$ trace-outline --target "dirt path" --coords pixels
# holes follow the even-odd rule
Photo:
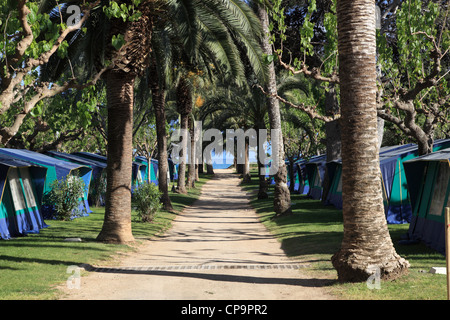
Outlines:
[[[277,240],[273,238],[259,221],[256,214],[249,204],[247,196],[239,187],[239,179],[226,170],[217,170],[215,178],[205,184],[200,198],[192,207],[188,208],[174,220],[173,227],[163,236],[150,241],[137,252],[125,256],[117,266],[87,268],[89,275],[81,277],[80,287],[73,289],[64,288],[65,295],[62,299],[77,300],[101,299],[106,300],[168,300],[282,300],[286,299],[317,300],[333,299],[325,290],[323,286],[330,279],[311,279],[303,274],[301,265],[286,257]]]

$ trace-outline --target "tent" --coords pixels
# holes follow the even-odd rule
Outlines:
[[[270,168],[272,165],[272,160],[269,160],[268,163],[264,163],[263,166],[265,173],[265,178],[271,186],[275,184],[274,175],[271,175],[270,172]]]
[[[294,192],[297,193],[307,195],[309,192],[309,183],[308,176],[306,168],[306,164],[308,163],[308,159],[300,159],[294,162],[294,171],[295,183]],[[314,160],[318,156],[313,156],[315,157],[310,158],[310,160]]]
[[[133,160],[132,165],[132,190],[144,182],[143,178],[142,173],[146,171],[146,165],[142,163]],[[107,164],[107,157],[102,155],[86,152],[75,152],[71,154],[74,155],[88,159],[95,160]]]
[[[341,159],[327,162],[327,172],[330,183],[330,187],[325,204],[334,206],[339,209],[342,209],[342,164]],[[385,154],[403,149],[404,149],[416,146],[413,144],[408,144],[406,145],[402,145],[382,147],[379,154],[380,158],[380,167],[382,174],[382,178],[383,182],[382,187],[385,206],[387,209],[387,198],[386,191],[391,189],[386,187],[384,183],[389,175],[393,172],[395,164],[396,158],[392,157],[388,157],[382,158]]]
[[[172,159],[169,158],[168,160],[169,164],[169,173],[171,181],[177,181],[178,179],[178,167],[179,165],[174,163]]]
[[[381,148],[379,157],[382,182],[382,188],[386,219],[389,224],[396,224],[409,223],[411,218],[412,213],[407,185],[403,165],[404,162],[418,157],[418,147],[414,144],[406,144],[408,145],[390,146]],[[341,176],[342,172],[341,165],[341,160],[331,162],[327,163],[327,169],[331,183],[330,189],[327,198],[326,204],[333,204],[337,209],[342,209],[342,181]],[[437,140],[434,145],[434,150],[439,150],[446,146],[450,146],[450,140]]]
[[[44,221],[41,210],[41,203],[47,168],[36,165],[30,162],[19,160],[7,155],[0,154],[0,239],[9,239],[12,237],[23,236],[30,233],[39,233],[40,229],[48,227]]]
[[[158,160],[154,159],[150,159],[150,164],[149,166],[147,158],[141,156],[136,156],[135,161],[140,163],[145,166],[145,171],[142,171],[142,176],[144,177],[144,181],[147,181],[156,185],[158,185],[159,181],[158,180]]]
[[[71,162],[86,166],[92,168],[92,174],[90,183],[89,194],[89,205],[94,206],[104,205],[104,190],[102,190],[106,184],[106,163],[99,161],[91,159],[84,158],[76,155],[60,152],[54,151],[47,151],[46,155],[62,160]]]
[[[82,213],[85,216],[92,212],[88,203],[88,196],[89,188],[92,172],[91,168],[81,165],[64,161],[32,151],[21,149],[14,149],[0,148],[0,154],[4,155],[8,155],[18,160],[23,160],[47,168],[47,169],[43,191],[43,196],[44,196],[51,191],[51,185],[55,180],[59,180],[68,176],[76,176],[82,179],[85,184],[85,191],[83,196],[80,200],[80,204],[79,209]],[[43,206],[42,209],[43,218],[49,219],[53,218],[53,207]]]
[[[294,182],[294,189],[293,187],[294,192],[298,192],[298,191],[300,187],[300,180],[301,180],[299,176],[300,172],[299,173],[299,168],[297,164],[300,161],[298,160],[294,160],[293,163],[293,176],[291,177],[290,167],[290,163],[287,159],[285,162],[287,171],[287,184],[289,188],[292,180],[293,184]]]
[[[410,193],[411,204],[412,208],[412,216],[408,232],[409,240],[421,241],[428,246],[445,255],[445,207],[450,207],[450,147],[412,160],[406,161],[403,163]]]
[[[411,146],[402,148],[382,153],[380,156],[380,167],[382,172],[385,201],[386,201],[385,212],[388,224],[396,224],[409,223],[411,219],[412,210],[407,182],[404,169],[404,162],[417,158],[419,155],[418,148],[415,144]],[[436,140],[433,147],[434,152],[450,147],[450,139],[445,140]],[[396,160],[395,166],[392,170],[392,161]]]
[[[306,161],[302,160],[296,162],[297,172],[297,177],[299,181],[297,190],[296,188],[294,191],[300,194],[308,194],[309,190],[309,181],[306,172],[306,167],[305,165]]]
[[[158,164],[158,160],[154,159],[151,159],[150,182],[156,185],[160,184],[159,183],[158,179],[159,175]]]
[[[322,155],[311,158],[305,164],[305,168],[309,183],[309,187],[308,196],[319,201],[322,197],[322,192],[323,190],[322,185],[325,175],[326,159],[326,155]]]
[[[152,168],[145,157],[137,156],[133,162],[133,178],[134,183],[132,188],[135,188],[144,183],[148,183],[152,181],[150,180]],[[138,163],[139,165],[136,172],[135,171],[136,169],[134,168],[135,164],[134,163]]]

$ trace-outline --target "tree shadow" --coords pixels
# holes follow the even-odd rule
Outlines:
[[[250,284],[287,285],[307,287],[324,287],[333,285],[335,282],[334,280],[313,278],[306,278],[304,279],[300,278],[266,277],[235,275],[215,272],[213,273],[189,272],[165,270],[143,270],[119,268],[96,268],[92,266],[85,266],[85,269],[90,272],[110,273],[121,274],[146,275],[163,276],[174,277],[191,278],[215,281],[224,282],[246,283]]]

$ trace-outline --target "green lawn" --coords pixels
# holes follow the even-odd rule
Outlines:
[[[33,300],[56,299],[58,293],[54,286],[64,283],[71,274],[67,274],[67,268],[72,265],[89,264],[99,264],[110,261],[112,257],[120,252],[125,252],[136,248],[130,246],[99,243],[94,241],[102,227],[104,215],[104,208],[92,208],[94,212],[87,217],[78,218],[72,221],[45,221],[50,227],[43,229],[40,233],[10,240],[0,241],[0,300]],[[172,220],[176,217],[176,212],[180,212],[183,208],[192,204],[199,196],[201,187],[210,177],[202,175],[195,189],[191,189],[187,195],[171,193],[171,198],[175,213],[162,211],[157,214],[153,223],[143,223],[136,221],[136,217],[133,211],[133,234],[138,242],[144,239],[148,239],[170,227]],[[76,237],[84,240],[81,242],[68,242],[63,240]]]
[[[295,194],[291,195],[294,215],[273,219],[273,190],[270,190],[269,198],[265,200],[256,200],[257,180],[255,177],[250,184],[243,184],[244,189],[253,193],[252,205],[257,211],[263,224],[277,237],[287,255],[311,264],[307,271],[314,274],[325,273],[333,279],[337,279],[336,273],[330,261],[331,256],[339,249],[342,238],[342,211],[330,206],[324,206],[320,201],[309,199],[303,195]],[[399,245],[399,241],[409,228],[409,224],[389,225],[392,240],[398,253],[412,264],[408,275],[391,282],[381,282],[381,289],[369,289],[366,283],[348,284],[341,284],[334,280],[326,287],[340,298],[351,300],[355,299],[398,300],[442,300],[447,298],[446,276],[438,274],[429,274],[430,267],[446,267],[445,257],[422,244],[406,245]]]

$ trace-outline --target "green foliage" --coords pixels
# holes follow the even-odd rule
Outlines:
[[[79,209],[80,198],[82,198],[86,187],[82,179],[76,176],[68,175],[67,177],[59,180],[55,180],[51,185],[51,191],[46,196],[44,200],[44,205],[53,206],[55,213],[55,217],[59,220],[69,220],[81,216],[82,212]]]
[[[300,41],[300,46],[305,55],[313,55],[313,46],[311,43],[312,39],[314,35],[314,24],[310,20],[313,13],[316,9],[316,1],[314,0],[310,0],[307,13],[302,27],[300,29],[301,40]]]
[[[137,212],[140,221],[145,222],[152,222],[156,213],[162,206],[160,201],[161,193],[157,185],[150,183],[144,183],[134,190],[132,197],[132,202]]]
[[[446,10],[439,11],[440,4],[432,1],[425,3],[419,0],[409,0],[403,2],[396,15],[396,43],[392,43],[392,36],[388,31],[384,34],[377,33],[377,39],[378,59],[384,80],[382,84],[384,104],[385,109],[391,109],[391,113],[404,118],[401,110],[393,110],[391,100],[399,92],[412,89],[430,75],[435,67],[434,54],[434,42],[442,53],[449,51],[449,29],[442,27],[448,24]],[[415,107],[418,111],[415,121],[422,129],[426,127],[428,109],[450,94],[450,89],[448,85],[448,61],[445,57],[441,62],[442,72],[446,69],[447,73],[441,72],[435,76],[436,85],[425,89],[416,96],[413,102]],[[436,121],[434,130],[434,138],[442,138],[448,135],[448,121]],[[448,118],[448,108],[441,104],[439,111],[442,119]],[[398,49],[398,54],[393,50]]]
[[[141,0],[135,0],[130,4],[121,3],[120,5],[115,1],[110,1],[108,6],[103,7],[104,12],[109,19],[114,18],[119,18],[124,21],[134,21],[138,20],[141,15],[141,13],[137,10],[137,6],[140,4]]]
[[[338,63],[337,54],[338,50],[337,27],[337,17],[335,13],[336,11],[336,0],[333,0],[332,3],[331,12],[325,13],[324,21],[324,25],[326,32],[326,43],[324,47],[325,51],[324,72],[327,74],[331,74],[334,70],[338,68]]]

